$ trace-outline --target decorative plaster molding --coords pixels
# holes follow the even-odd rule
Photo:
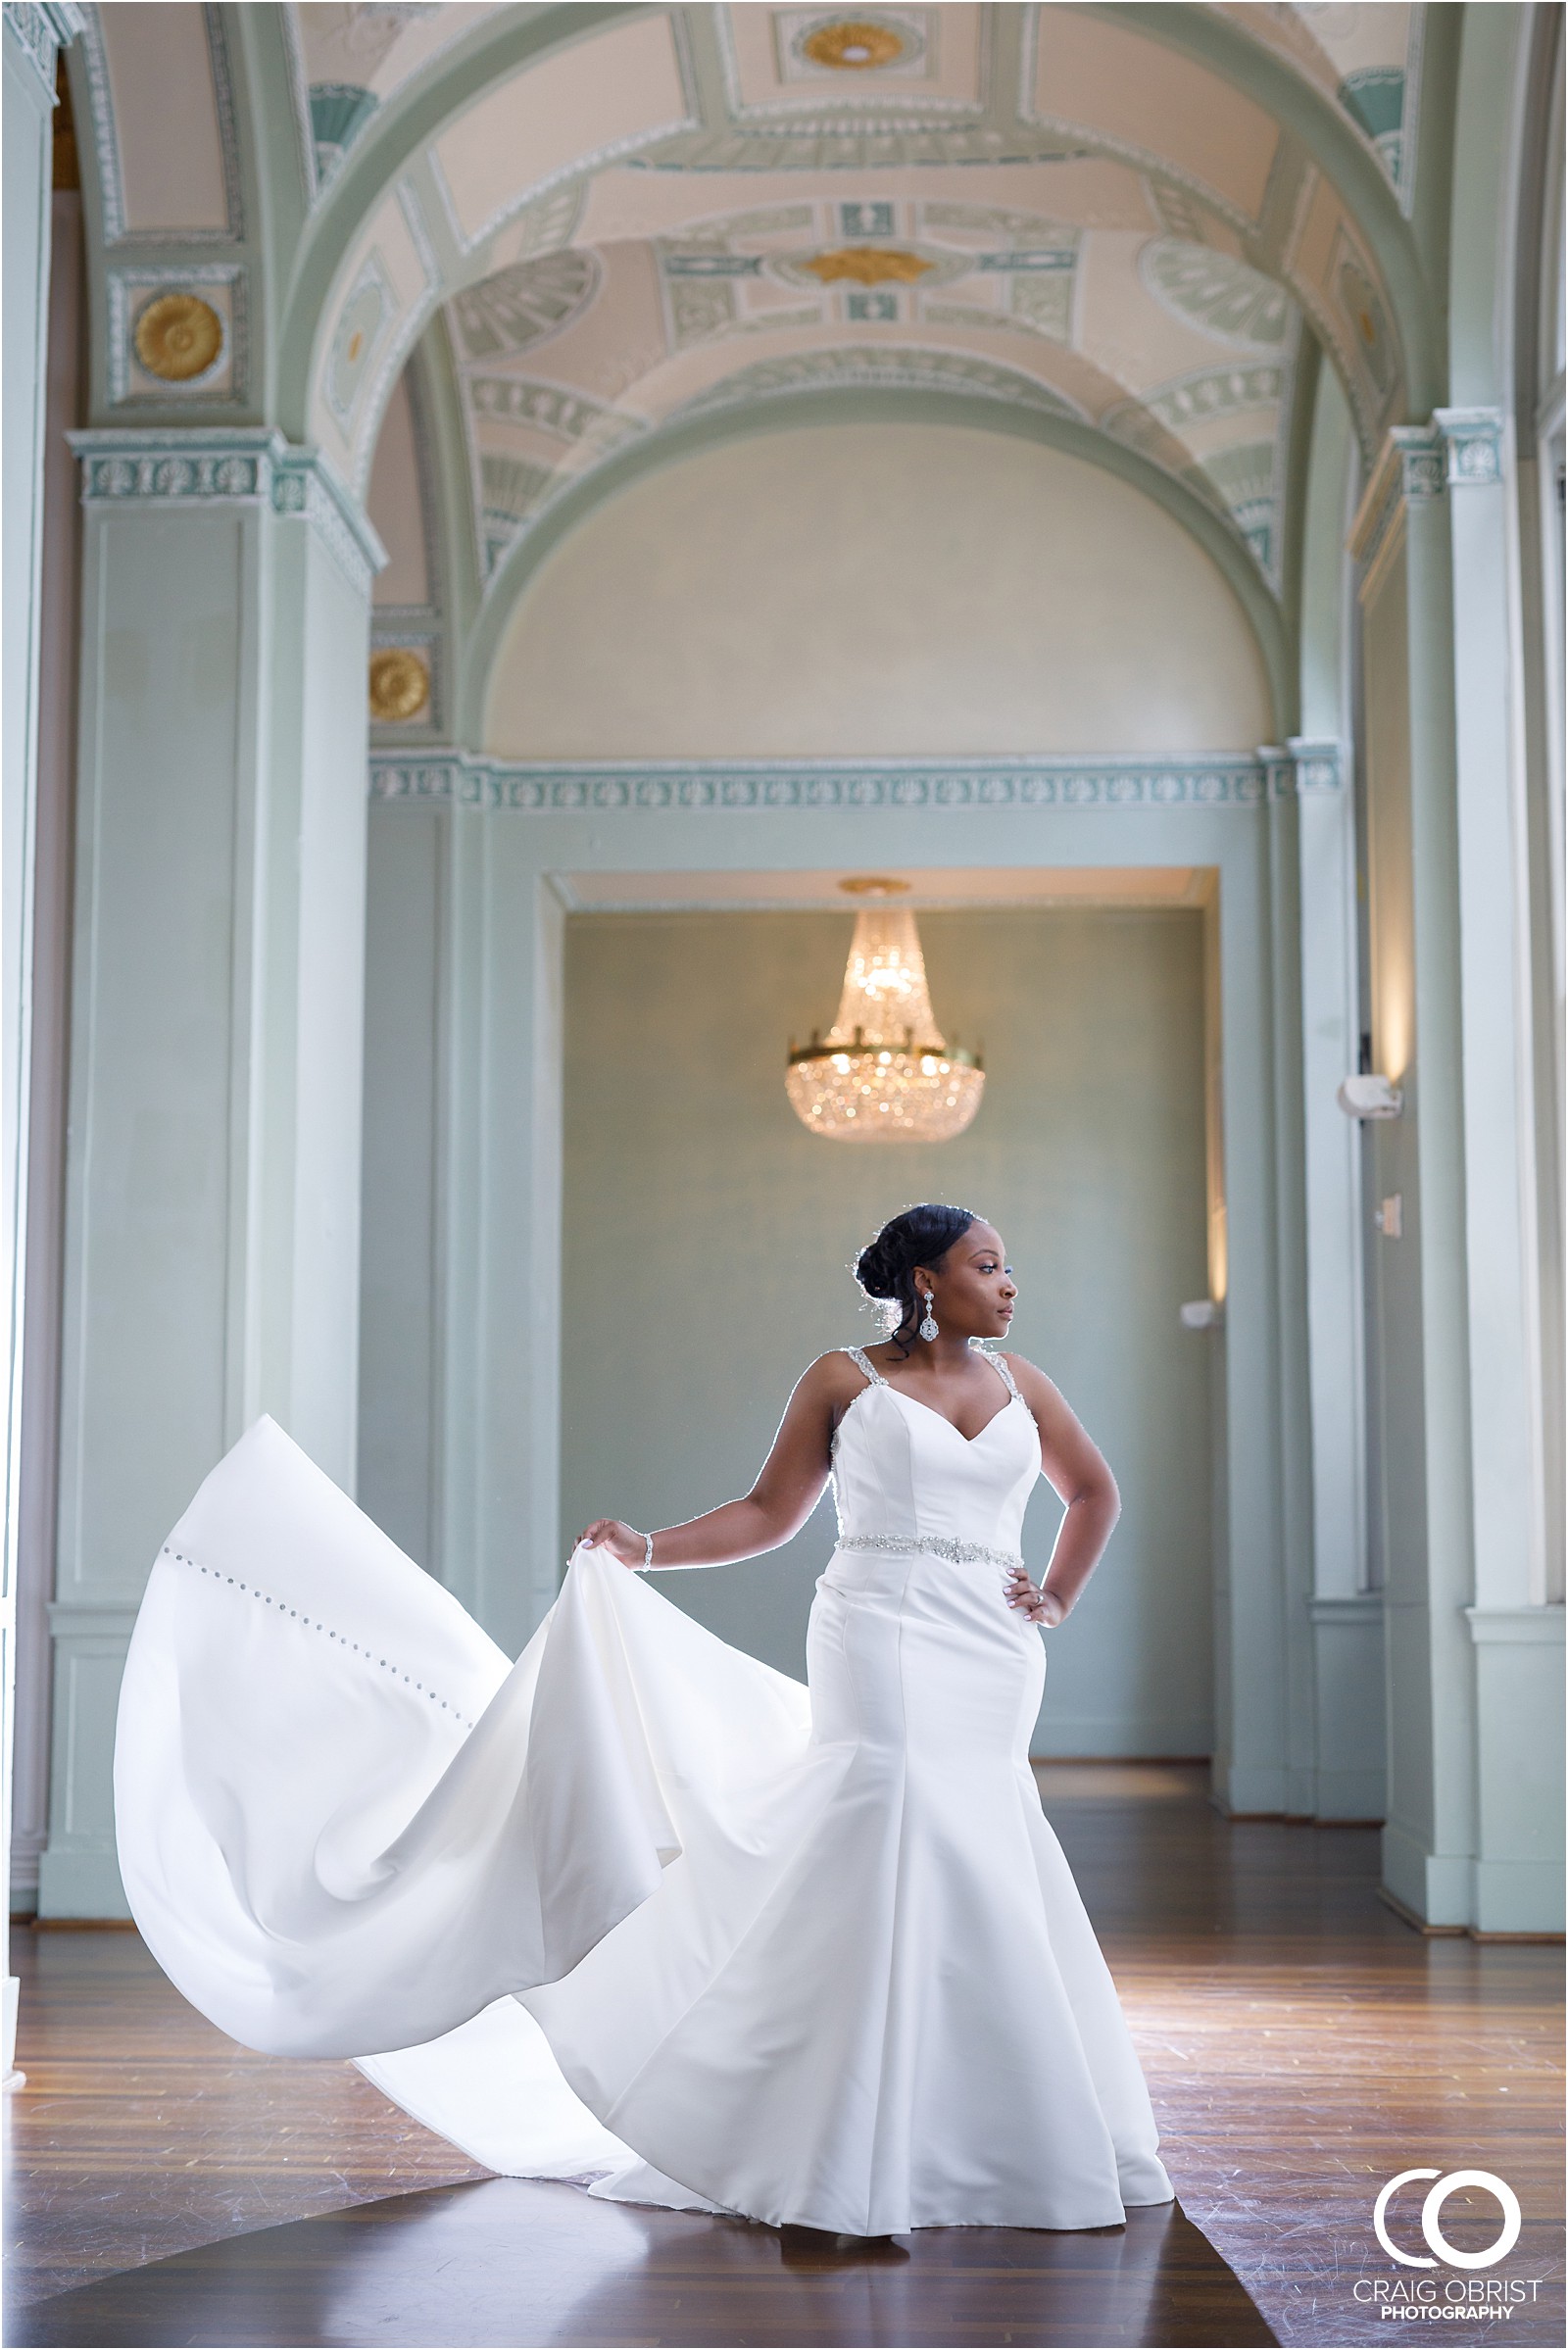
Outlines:
[[[220,405],[244,402],[249,386],[248,273],[239,263],[175,264],[151,268],[144,262],[107,271],[108,326],[106,364],[109,398],[115,406],[172,405],[183,401]],[[209,369],[185,382],[159,380],[146,390],[132,390],[134,317],[144,299],[163,289],[182,291],[194,288],[220,289],[228,295],[222,345]]]
[[[1447,475],[1444,434],[1438,423],[1425,426],[1397,426],[1390,429],[1348,536],[1349,552],[1368,574],[1373,570],[1395,524],[1408,504],[1423,503],[1444,496]]]
[[[225,24],[226,7],[214,0],[206,0],[204,15],[219,129],[228,236],[238,242],[245,237],[245,221],[233,79]]]
[[[372,710],[370,720],[373,733],[383,741],[412,733],[427,741],[443,726],[445,706],[445,640],[441,616],[429,608],[376,606],[372,612],[370,647],[372,655],[379,651],[410,649],[419,653],[428,675],[428,694],[424,707],[412,719],[386,723],[377,720]]]
[[[1384,551],[1392,544],[1395,524],[1407,506],[1442,498],[1449,488],[1496,485],[1502,478],[1504,419],[1501,410],[1482,408],[1437,409],[1429,425],[1391,428],[1349,532],[1348,549],[1363,570],[1363,595],[1379,573]]]
[[[832,809],[907,811],[971,808],[1153,808],[1256,807],[1266,798],[1265,759],[1249,755],[1177,755],[1168,759],[925,760],[514,763],[445,750],[424,756],[378,753],[369,760],[369,797],[378,802],[546,812]]]
[[[1291,737],[1285,747],[1265,746],[1258,752],[1270,803],[1311,796],[1333,796],[1342,790],[1346,778],[1343,746],[1336,740]]]
[[[28,5],[25,0],[7,0],[3,10],[4,25],[21,55],[34,71],[51,110],[56,101],[58,52],[72,43],[83,29],[83,10],[59,0],[43,0],[43,5]]]
[[[385,564],[386,554],[367,517],[325,460],[313,448],[292,448],[276,430],[209,428],[175,431],[102,428],[72,432],[67,437],[81,465],[81,500],[84,506],[132,503],[211,504],[236,502],[268,507],[281,517],[299,517],[315,527],[355,586],[368,594],[372,576]]]
[[[850,344],[756,363],[689,399],[671,412],[665,423],[676,423],[766,397],[836,388],[956,391],[1085,421],[1085,413],[1064,393],[1026,372],[962,353],[911,345],[891,347]]]
[[[1446,482],[1449,487],[1491,485],[1501,481],[1504,421],[1502,411],[1484,407],[1435,410],[1434,421],[1441,429],[1446,451]]]
[[[97,8],[85,12],[79,48],[88,87],[88,122],[84,124],[78,117],[78,139],[85,128],[89,131],[94,152],[95,181],[101,208],[103,240],[106,245],[115,244],[124,236],[123,190],[117,127]]]
[[[371,581],[387,561],[387,554],[362,507],[318,450],[289,448],[280,437],[271,481],[271,505],[277,515],[302,519],[314,526],[354,587],[368,597]]]
[[[67,437],[81,465],[81,502],[86,505],[114,502],[263,502],[275,454],[284,446],[281,435],[264,428],[230,431],[219,428],[172,432],[110,428],[73,431]]]
[[[204,23],[212,77],[224,193],[224,225],[181,228],[173,237],[167,230],[126,229],[123,181],[111,85],[96,9],[77,9],[82,55],[89,88],[92,137],[106,246],[207,247],[242,242],[245,228],[234,90],[223,7],[205,0]]]

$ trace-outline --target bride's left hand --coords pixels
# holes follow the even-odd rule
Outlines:
[[[1009,1578],[1007,1590],[1008,1604],[1023,1611],[1030,1622],[1053,1628],[1063,1619],[1059,1600],[1054,1593],[1048,1595],[1033,1584],[1024,1570],[1014,1570]]]

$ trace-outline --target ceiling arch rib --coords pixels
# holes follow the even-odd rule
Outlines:
[[[1097,163],[1118,164],[1155,192],[1169,233],[1276,276],[1310,318],[1345,379],[1364,447],[1403,404],[1401,336],[1376,255],[1392,243],[1409,262],[1410,240],[1379,149],[1324,86],[1335,68],[1319,58],[1315,74],[1212,10],[1152,11],[1158,20],[1204,18],[1204,37],[1176,68],[1169,25],[1129,5],[1109,13],[1078,8],[902,10],[911,23],[939,12],[946,56],[956,54],[958,20],[974,20],[970,84],[931,90],[887,82],[874,91],[793,81],[775,38],[771,88],[737,44],[803,11],[707,9],[636,11],[543,10],[519,25],[511,11],[492,12],[394,93],[363,130],[325,191],[296,290],[293,347],[332,250],[348,254],[317,344],[311,426],[362,479],[378,413],[402,357],[438,302],[521,256],[582,235],[569,217],[614,181],[652,211],[696,182],[774,181],[862,170],[878,186],[896,172],[939,171],[955,182],[1006,172],[1038,210],[1055,210],[1047,184]],[[496,136],[508,126],[513,186],[504,194],[492,164],[487,208],[453,204],[445,159],[478,144],[481,113]],[[662,91],[641,122],[598,104],[636,42],[648,83],[648,43],[668,43]],[[357,297],[374,331],[350,322],[345,341],[378,342],[377,364],[326,396],[347,310]],[[524,118],[547,59],[556,95],[544,148]],[[1324,150],[1360,187],[1374,225],[1366,232],[1324,167]],[[351,200],[379,185],[380,209],[354,241]],[[691,125],[668,128],[676,76]],[[571,120],[581,121],[576,161],[561,161]]]

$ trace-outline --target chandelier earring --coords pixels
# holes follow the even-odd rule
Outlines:
[[[919,1326],[919,1337],[928,1343],[935,1340],[939,1334],[939,1326],[934,1315],[934,1294],[926,1291],[923,1295],[924,1306],[924,1314]]]

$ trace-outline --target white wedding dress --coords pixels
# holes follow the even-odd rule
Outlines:
[[[120,1706],[115,1794],[122,1880],[147,1944],[183,1994],[237,2040],[284,2055],[353,2058],[391,2098],[484,2165],[515,2176],[576,2179],[601,2195],[867,2235],[940,2225],[1092,2229],[1172,2196],[1141,2068],[1111,1980],[1027,1763],[1046,1669],[1041,1636],[1004,1598],[1006,1568],[1042,1458],[1033,1417],[1014,1390],[972,1442],[850,1352],[867,1375],[833,1443],[840,1542],[818,1586],[808,1636],[808,1689],[725,1645],[604,1552],[578,1549],[552,1611],[514,1665],[266,1418],[213,1471],[157,1560],[130,1644]]]

